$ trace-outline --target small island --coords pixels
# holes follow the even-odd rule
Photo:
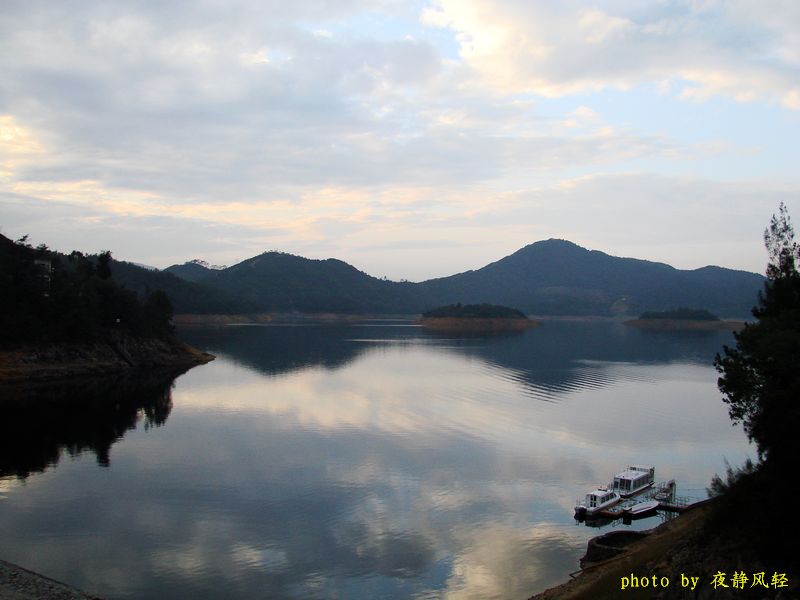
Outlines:
[[[626,321],[624,324],[642,329],[665,331],[690,330],[738,330],[743,326],[743,322],[723,320],[705,309],[681,307],[676,309],[661,311],[651,311],[642,313],[639,318]]]
[[[530,319],[523,313],[516,309],[498,305],[485,304],[465,304],[458,303],[432,309],[423,313],[419,323],[424,328],[440,331],[463,332],[500,332],[523,331],[538,324]]]

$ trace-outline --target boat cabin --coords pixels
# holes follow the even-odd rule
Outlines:
[[[641,465],[629,465],[626,470],[614,476],[612,488],[622,496],[630,496],[654,484],[654,467]]]
[[[584,506],[589,513],[606,507],[616,503],[620,498],[618,492],[602,489],[598,489],[586,494]]]

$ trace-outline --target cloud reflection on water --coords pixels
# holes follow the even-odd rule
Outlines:
[[[197,333],[220,358],[178,379],[169,420],[156,431],[132,430],[114,448],[113,467],[102,475],[91,463],[77,458],[34,478],[26,490],[9,489],[0,518],[4,557],[110,597],[218,597],[223,589],[228,597],[404,597],[503,598],[528,595],[561,579],[573,569],[592,532],[571,522],[573,497],[589,485],[602,482],[629,460],[653,461],[662,477],[676,471],[687,481],[705,483],[724,453],[733,459],[744,450],[741,433],[731,429],[714,385],[713,370],[687,356],[708,351],[683,342],[661,344],[662,359],[651,348],[638,363],[633,355],[646,341],[613,333],[605,351],[589,340],[605,338],[600,330],[587,335],[567,326],[572,342],[546,353],[542,340],[525,336],[495,340],[421,338],[418,329],[375,329],[384,336],[353,336],[353,328],[308,328],[306,356],[292,328],[241,328]],[[540,402],[530,391],[546,385],[551,402]],[[137,578],[120,577],[120,568],[137,565]],[[291,344],[282,362],[280,342]]]

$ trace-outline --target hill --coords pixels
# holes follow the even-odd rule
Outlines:
[[[463,305],[461,303],[439,307],[426,311],[422,315],[423,318],[447,318],[470,319],[484,319],[488,318],[511,319],[526,319],[525,314],[516,309],[504,306],[484,304],[478,305]]]
[[[195,282],[199,281],[213,274],[215,270],[211,268],[203,261],[195,259],[180,265],[173,265],[164,269],[165,272],[170,273],[184,280]]]
[[[439,304],[458,302],[503,304],[515,306],[529,314],[554,315],[608,315],[616,313],[638,313],[648,310],[665,310],[680,306],[698,306],[725,316],[748,316],[764,280],[761,275],[716,267],[706,267],[695,270],[679,270],[666,264],[630,258],[619,258],[597,251],[588,250],[568,241],[552,239],[531,244],[504,258],[477,270],[423,282],[420,286]]]
[[[340,260],[334,259],[316,260],[279,252],[267,252],[225,269],[214,271],[198,282],[223,290],[263,312],[292,312],[381,313],[414,313],[420,310],[421,304],[416,284],[392,282],[373,277]]]
[[[27,243],[27,236],[15,242],[0,236],[0,383],[56,378],[68,378],[80,375],[117,373],[142,368],[184,369],[214,358],[186,346],[174,337],[172,321],[173,308],[163,290],[148,288],[141,294],[120,284],[113,276],[114,263],[109,252],[86,256],[76,250],[67,255],[52,251],[44,245],[34,248]]]
[[[159,289],[164,291],[169,298],[176,313],[185,314],[229,314],[254,312],[258,310],[258,306],[219,287],[202,283],[202,277],[197,277],[199,271],[179,270],[180,277],[174,271],[166,270],[162,271],[147,269],[129,262],[111,261],[115,279],[118,283],[142,296],[149,290]],[[198,268],[214,274],[213,270],[197,265]],[[198,278],[189,279],[185,275]]]
[[[416,314],[437,306],[451,304],[492,304],[514,306],[528,314],[547,315],[635,315],[645,311],[663,311],[679,306],[696,306],[726,317],[748,318],[764,280],[761,275],[712,266],[694,270],[680,270],[666,264],[637,259],[616,257],[597,251],[588,250],[568,241],[551,239],[534,243],[480,269],[417,283],[389,281],[373,277],[342,261],[334,259],[316,260],[278,252],[267,252],[224,269],[210,269],[199,261],[169,267],[166,272],[137,271],[135,275],[119,274],[126,286],[142,289],[142,285],[166,290],[178,313],[317,312],[395,314]],[[144,282],[165,274],[175,278],[150,284]]]

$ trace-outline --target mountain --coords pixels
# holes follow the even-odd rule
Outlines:
[[[223,290],[265,312],[280,311],[354,313],[414,313],[419,311],[420,301],[415,284],[392,282],[375,278],[342,261],[334,259],[316,260],[279,252],[267,252],[224,269],[211,272],[197,282]]]
[[[196,282],[208,277],[214,273],[215,269],[210,268],[207,264],[199,260],[192,260],[180,265],[173,265],[163,270],[187,281]]]
[[[315,260],[278,252],[268,252],[223,269],[209,269],[199,261],[169,267],[167,275],[183,277],[184,283],[202,286],[203,294],[187,289],[184,294],[194,294],[191,298],[173,299],[177,312],[265,312],[418,313],[439,305],[454,304],[498,304],[517,308],[529,314],[546,315],[602,315],[625,314],[635,316],[645,311],[666,310],[682,307],[707,309],[724,317],[747,318],[764,281],[762,275],[711,266],[693,270],[680,270],[666,264],[630,258],[621,258],[583,248],[569,241],[550,239],[529,245],[506,257],[479,269],[419,283],[395,282],[375,278],[338,259]],[[192,304],[201,304],[213,300],[214,306],[182,310]],[[238,303],[239,309],[225,304],[226,300]],[[210,289],[219,291],[220,297],[211,296]]]
[[[758,291],[763,287],[764,278],[756,274],[711,266],[693,270],[679,270],[666,264],[630,258],[619,258],[597,251],[591,251],[565,240],[550,239],[529,245],[502,259],[480,269],[420,283],[428,296],[443,304],[458,302],[502,304],[518,308],[529,314],[574,314],[599,315],[623,312],[635,315],[646,310],[665,310],[684,306],[706,309],[726,317],[746,317],[756,301]]]
[[[197,281],[188,280],[170,272],[148,269],[129,262],[112,261],[111,268],[115,280],[127,289],[135,291],[141,298],[150,290],[162,289],[169,298],[176,313],[193,314],[227,314],[257,312],[259,307],[223,289]]]

